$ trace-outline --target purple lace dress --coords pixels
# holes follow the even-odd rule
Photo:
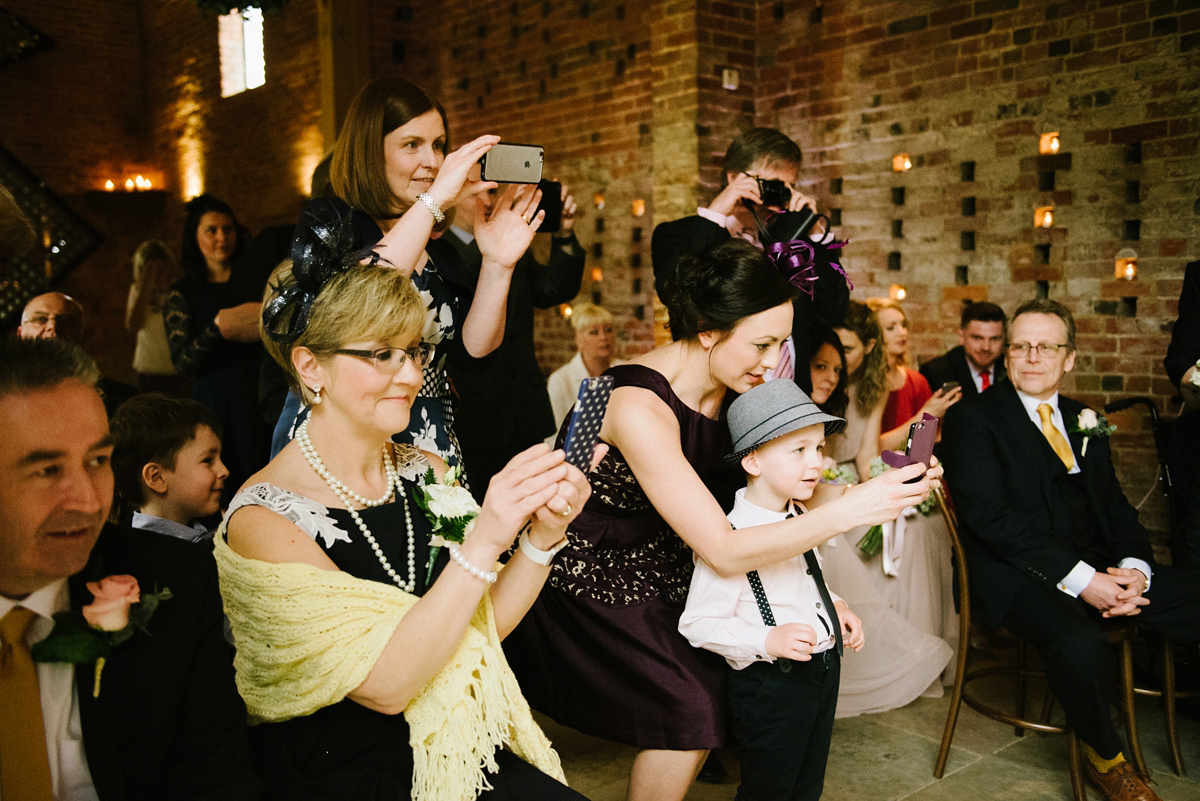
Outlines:
[[[691,647],[677,629],[693,571],[692,551],[654,510],[620,452],[613,448],[589,476],[593,496],[569,530],[569,545],[556,557],[550,579],[527,616],[503,645],[530,705],[562,724],[607,739],[650,749],[691,750],[713,748],[724,744],[725,713],[723,701],[724,662],[718,655]],[[679,420],[683,453],[702,478],[716,471],[732,448],[726,422],[708,418],[683,404],[662,374],[638,364],[609,368],[616,387],[635,386],[653,391]]]

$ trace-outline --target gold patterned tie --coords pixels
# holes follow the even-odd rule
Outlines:
[[[1055,426],[1052,421],[1053,409],[1050,404],[1043,403],[1036,408],[1042,422],[1042,431],[1052,448],[1066,467],[1070,470],[1075,466],[1075,458],[1069,443]]]
[[[16,606],[0,619],[0,743],[0,796],[5,801],[53,801],[52,783],[47,751],[37,673],[25,637],[29,627],[38,616],[30,610]]]

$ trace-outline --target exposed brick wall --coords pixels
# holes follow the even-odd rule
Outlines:
[[[1150,394],[1163,410],[1173,391],[1161,368],[1186,260],[1200,258],[1200,219],[1194,213],[1200,132],[1200,6],[1190,0],[1043,3],[1026,0],[978,0],[974,2],[759,2],[757,120],[784,129],[804,147],[807,163],[803,177],[824,207],[841,209],[841,234],[852,240],[844,258],[859,295],[883,295],[894,282],[906,286],[914,352],[924,360],[951,345],[962,300],[987,298],[1011,311],[1039,288],[1071,307],[1079,323],[1079,358],[1066,390],[1094,406],[1128,394]],[[1136,502],[1152,481],[1155,463],[1144,416],[1131,412],[1113,416],[1121,430],[1113,437],[1124,483]],[[1113,281],[1114,258],[1122,247],[1133,247],[1139,255],[1138,281]],[[1038,134],[1059,131],[1062,148],[1056,156],[1038,156]],[[1054,228],[1034,229],[1034,208],[1054,206]],[[915,166],[905,174],[891,172],[890,158],[907,151]],[[1161,529],[1164,511],[1154,498],[1144,519]],[[961,164],[975,161],[974,180],[964,181]],[[888,270],[890,253],[900,254],[900,270]],[[904,205],[893,204],[893,188],[904,188]],[[955,283],[958,266],[967,267],[967,284]],[[1135,315],[1122,298],[1137,298]],[[1141,221],[1135,235],[1127,221]]]
[[[129,3],[81,2],[74,0],[6,0],[4,6],[53,39],[56,46],[0,70],[0,141],[87,222],[106,237],[102,245],[58,288],[79,299],[86,309],[86,348],[100,360],[103,371],[118,378],[130,377],[133,343],[123,326],[125,291],[131,276],[127,259],[141,239],[153,234],[161,217],[161,196],[150,195],[133,199],[133,203],[95,192],[108,180],[151,171],[146,140],[144,87],[140,72],[141,44],[137,5]]]
[[[293,0],[283,12],[265,16],[266,85],[222,99],[216,16],[200,12],[190,0],[165,0],[141,5],[145,47],[145,69],[151,152],[165,174],[167,187],[175,199],[184,200],[204,190],[230,203],[241,221],[256,231],[267,225],[295,221],[308,190],[311,171],[328,149],[319,131],[318,116],[320,110],[316,0]]]
[[[1069,391],[1096,406],[1124,394],[1149,393],[1165,408],[1171,392],[1160,366],[1180,288],[1182,262],[1199,257],[1200,219],[1192,211],[1200,165],[1200,9],[1195,0],[1086,0],[1052,3],[1029,0],[870,0],[683,0],[472,3],[365,0],[372,7],[371,72],[399,73],[427,85],[446,105],[456,143],[487,131],[546,146],[549,175],[571,184],[581,208],[578,236],[591,255],[581,300],[599,297],[617,316],[626,356],[651,348],[656,334],[648,242],[655,222],[688,214],[720,186],[720,158],[730,137],[754,124],[777,126],[799,141],[807,156],[801,179],[851,240],[845,259],[859,296],[883,295],[893,283],[906,286],[915,356],[925,360],[950,346],[962,300],[988,298],[1010,310],[1040,290],[1071,305],[1079,320],[1079,360]],[[267,86],[220,99],[215,19],[200,14],[188,0],[116,5],[98,0],[8,0],[7,6],[58,40],[58,48],[0,72],[0,139],[110,239],[67,284],[99,315],[101,355],[118,375],[131,347],[118,326],[131,249],[153,234],[177,242],[182,198],[194,184],[227,199],[252,229],[294,218],[307,185],[306,171],[330,145],[320,137],[316,0],[296,0],[266,21]],[[1140,496],[1152,479],[1153,461],[1142,417],[1118,414],[1117,455],[1130,494]],[[83,194],[130,166],[161,172],[165,195],[132,200]],[[539,359],[548,373],[573,352],[569,325],[553,310],[538,316]],[[1113,280],[1115,253],[1128,245],[1140,255],[1137,282]],[[1062,137],[1058,155],[1038,156],[1038,135],[1054,130]],[[1034,208],[1054,206],[1054,227],[1034,228]],[[893,174],[889,160],[898,151],[910,154],[913,170]],[[738,69],[740,84],[733,92],[720,86],[723,69]],[[1162,511],[1151,502],[1146,520],[1161,529]],[[633,216],[634,200],[644,201],[644,216]]]
[[[506,141],[538,143],[546,150],[546,176],[570,185],[580,209],[575,230],[590,258],[579,300],[591,300],[595,294],[616,315],[623,354],[642,352],[653,346],[650,320],[653,313],[649,247],[653,216],[650,108],[652,71],[649,57],[652,4],[606,2],[482,4],[463,1],[442,3],[436,12],[417,8],[396,14],[387,40],[404,42],[406,53],[422,52],[415,39],[440,41],[436,63],[408,58],[397,72],[428,84],[447,108],[453,143],[461,144],[480,134],[497,133]],[[567,361],[574,353],[572,330],[556,309],[538,313],[535,328],[539,359],[548,373]],[[634,200],[644,201],[644,216],[633,215]],[[601,270],[602,280],[593,281],[593,269]],[[594,201],[603,196],[603,209]]]

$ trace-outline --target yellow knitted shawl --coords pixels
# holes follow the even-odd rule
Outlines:
[[[227,546],[223,524],[214,539],[221,593],[237,647],[235,662],[237,685],[254,723],[304,716],[338,702],[365,680],[403,616],[419,599],[398,587],[297,563],[279,564],[244,558]],[[502,746],[565,784],[558,756],[534,720],[501,649],[489,593],[485,594],[460,644],[447,664],[405,709],[414,761],[412,801],[473,799],[490,786],[484,770],[497,771],[493,751]]]

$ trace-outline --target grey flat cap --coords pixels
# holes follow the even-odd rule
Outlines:
[[[725,458],[731,464],[739,462],[749,452],[769,441],[806,427],[824,423],[826,437],[841,430],[846,426],[845,420],[823,412],[792,380],[782,379],[768,381],[749,390],[736,399],[729,407],[727,418],[735,450]]]

